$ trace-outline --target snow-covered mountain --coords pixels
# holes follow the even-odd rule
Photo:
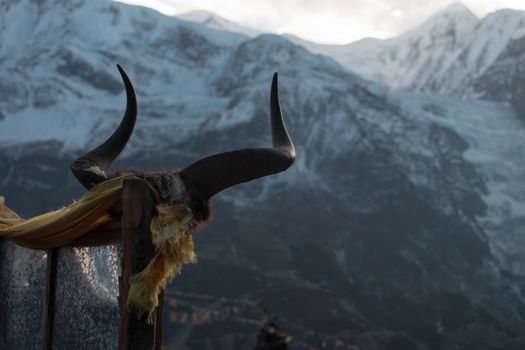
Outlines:
[[[499,10],[479,20],[468,8],[459,3],[455,3],[434,15],[417,27],[393,39],[383,40],[370,38],[345,45],[320,45],[291,37],[291,39],[312,51],[330,56],[346,67],[371,80],[397,91],[429,92],[455,96],[483,98],[488,97],[496,97],[485,86],[482,82],[484,76],[494,69],[501,55],[510,50],[515,41],[525,36],[525,12],[513,10]]]
[[[135,84],[139,103],[139,120],[130,145],[114,168],[168,169],[183,166],[204,155],[229,149],[269,145],[268,115],[269,85],[274,70],[279,72],[281,101],[287,124],[297,149],[298,159],[289,172],[229,189],[215,198],[215,220],[195,238],[200,264],[189,268],[172,283],[171,288],[221,297],[263,300],[273,312],[295,322],[282,327],[296,339],[321,347],[313,333],[328,339],[340,338],[358,347],[373,349],[521,349],[525,344],[525,284],[518,261],[513,271],[501,256],[516,257],[508,252],[492,226],[500,220],[510,225],[520,208],[521,190],[508,194],[522,172],[508,153],[515,150],[503,134],[509,130],[520,131],[516,116],[511,109],[488,103],[475,104],[441,97],[389,94],[386,89],[355,74],[328,57],[316,55],[282,37],[271,35],[252,36],[164,15],[148,9],[102,0],[68,1],[5,0],[0,3],[0,128],[0,191],[10,207],[27,216],[61,206],[83,192],[69,172],[70,160],[108,135],[120,119],[124,103],[123,91],[114,64],[122,64]],[[166,339],[179,348],[220,349],[247,348],[256,331],[232,320],[204,325],[171,325],[167,318]],[[34,339],[8,332],[0,340],[0,348],[33,348]],[[56,346],[89,348],[91,339],[57,339]],[[477,110],[485,111],[476,119],[469,119],[475,128],[460,122]],[[493,128],[494,118],[506,118],[499,135]],[[10,289],[1,289],[0,300],[8,300]],[[512,198],[516,202],[504,213],[499,213]],[[450,38],[435,41],[443,46],[452,45]],[[486,140],[496,140],[497,149],[489,148]],[[438,26],[434,35],[446,35]],[[298,348],[303,345],[293,341],[290,348]],[[91,308],[77,308],[87,314]],[[496,163],[502,171],[491,169]]]
[[[115,70],[117,60],[141,82],[137,87],[141,102],[141,111],[145,118],[138,123],[149,121],[139,127],[146,143],[150,129],[159,137],[157,130],[164,130],[167,138],[184,128],[186,134],[201,121],[196,119],[224,109],[225,100],[219,97],[211,99],[206,105],[197,104],[193,109],[181,114],[181,110],[196,97],[214,89],[211,83],[217,78],[216,63],[225,60],[230,48],[247,38],[243,35],[210,29],[194,23],[163,16],[150,9],[123,5],[102,0],[67,2],[65,6],[57,0],[44,2],[22,1],[2,2],[0,9],[2,36],[0,56],[2,80],[0,90],[5,98],[0,101],[0,110],[5,117],[2,121],[0,139],[3,144],[16,144],[31,141],[61,140],[67,149],[73,149],[97,142],[97,130],[111,130],[119,120],[125,102],[122,83]],[[177,119],[177,127],[165,119],[162,111],[167,109],[178,111],[182,116]],[[90,118],[72,118],[80,113]],[[161,75],[163,79],[152,79]]]

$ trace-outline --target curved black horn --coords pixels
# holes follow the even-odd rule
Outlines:
[[[219,192],[234,185],[283,171],[292,165],[295,159],[295,149],[286,129],[282,116],[278,95],[278,76],[275,72],[272,82],[270,103],[271,113],[271,124],[273,148],[267,148],[245,149],[217,154],[197,161],[181,171],[181,177],[190,193],[206,200]]]
[[[107,176],[105,172],[106,169],[122,151],[129,139],[133,131],[136,120],[137,112],[137,103],[134,88],[127,75],[120,65],[117,65],[125,86],[127,99],[126,111],[118,128],[106,141],[94,149],[74,161],[71,167],[72,172],[85,188],[90,189],[95,185],[106,180]]]

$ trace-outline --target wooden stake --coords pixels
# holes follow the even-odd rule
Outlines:
[[[141,180],[125,180],[123,187],[122,210],[122,244],[123,250],[122,273],[119,282],[119,299],[121,320],[119,338],[119,350],[141,350],[152,349],[155,345],[155,350],[160,349],[160,334],[158,330],[162,328],[162,317],[155,317],[155,326],[146,324],[146,315],[139,319],[127,311],[126,303],[130,284],[130,276],[143,270],[152,259],[154,255],[154,247],[151,240],[150,224],[154,211],[154,200],[148,184]]]
[[[42,350],[50,350],[52,346],[54,312],[55,292],[56,280],[58,248],[47,249],[46,272],[46,277],[44,291],[44,298],[43,315],[41,332],[42,346]]]
[[[155,350],[159,350],[161,349],[162,341],[162,336],[163,314],[164,294],[164,290],[163,289],[159,295],[159,305],[156,311],[154,321],[154,340],[153,349]]]

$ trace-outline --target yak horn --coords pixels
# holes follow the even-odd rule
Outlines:
[[[180,175],[191,195],[204,199],[208,199],[219,192],[234,185],[283,171],[292,165],[295,159],[295,148],[287,131],[282,117],[278,94],[278,76],[275,72],[272,82],[270,101],[272,140],[273,148],[265,148],[245,149],[222,153],[210,156],[193,163],[181,171]]]
[[[95,185],[107,180],[107,175],[105,171],[121,152],[127,143],[133,131],[137,115],[137,103],[134,88],[127,75],[120,65],[116,65],[122,77],[126,90],[127,104],[125,113],[120,124],[117,129],[105,142],[74,161],[71,167],[72,172],[82,185],[89,190]]]

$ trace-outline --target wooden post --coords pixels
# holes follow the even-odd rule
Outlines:
[[[42,350],[50,350],[52,347],[54,313],[56,277],[57,267],[57,258],[58,248],[47,249],[46,270],[46,277],[44,291],[43,315],[41,328]]]
[[[153,349],[155,350],[159,350],[161,349],[162,341],[162,336],[163,314],[164,292],[164,290],[162,290],[159,295],[159,305],[154,316],[154,338]]]
[[[123,251],[122,272],[119,281],[120,328],[119,337],[119,350],[139,350],[160,349],[160,335],[159,330],[162,326],[162,317],[158,312],[153,325],[147,325],[145,316],[139,319],[127,311],[126,303],[129,289],[130,276],[143,270],[154,256],[155,251],[151,239],[150,224],[154,209],[154,200],[148,184],[141,180],[126,180],[123,185],[122,206],[122,243]],[[163,300],[161,298],[160,306]]]

